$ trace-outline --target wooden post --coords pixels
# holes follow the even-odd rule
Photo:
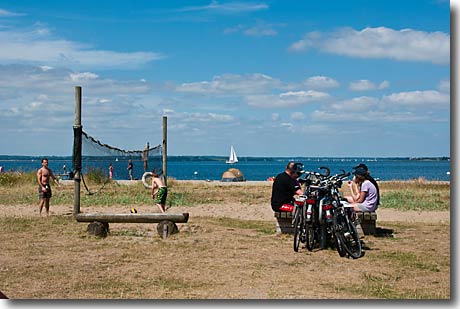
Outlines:
[[[163,116],[163,132],[162,151],[162,167],[165,185],[167,185],[167,117],[165,116]]]
[[[80,213],[80,190],[81,174],[81,170],[77,169],[74,176],[74,207],[73,211],[74,215]],[[81,108],[82,90],[81,86],[75,86],[75,119],[74,130],[81,128]],[[79,161],[77,165],[81,167],[81,136],[79,140],[80,145],[76,147],[78,148],[80,153],[77,155]]]

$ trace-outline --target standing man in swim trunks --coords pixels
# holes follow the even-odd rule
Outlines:
[[[167,187],[159,176],[157,169],[154,169],[152,173],[152,189],[151,196],[154,201],[163,214],[167,208],[165,208],[166,204],[167,192]]]
[[[49,217],[49,205],[50,199],[52,195],[49,179],[52,178],[59,188],[63,188],[61,186],[51,169],[48,168],[48,159],[43,157],[42,161],[42,166],[37,172],[37,178],[39,186],[38,190],[40,199],[39,206],[39,214],[41,217],[43,206],[45,206],[46,212],[46,216]]]

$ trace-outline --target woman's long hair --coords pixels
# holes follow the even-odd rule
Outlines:
[[[353,176],[355,177],[357,186],[361,192],[361,187],[363,183],[366,179],[366,177],[364,176],[358,175]]]

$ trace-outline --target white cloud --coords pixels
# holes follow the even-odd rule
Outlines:
[[[37,96],[37,100],[43,101],[48,100],[49,96],[48,98],[48,95],[44,94],[40,94]]]
[[[362,111],[358,113],[339,113],[328,111],[318,110],[313,112],[311,116],[313,120],[321,122],[329,122],[350,123],[356,125],[372,123],[372,124],[381,123],[413,122],[432,120],[432,118],[412,112],[396,112],[370,111]]]
[[[336,88],[340,86],[339,82],[329,77],[323,76],[313,76],[304,81],[304,85],[311,89],[319,89]]]
[[[293,112],[291,115],[291,119],[295,121],[302,120],[306,119],[306,117],[304,113],[302,112]]]
[[[268,36],[274,36],[278,34],[278,31],[275,29],[278,27],[284,26],[284,24],[270,24],[263,21],[258,21],[256,25],[252,26],[247,26],[240,24],[236,26],[227,28],[224,29],[224,34],[238,33],[239,32],[243,33],[244,35],[257,37]]]
[[[309,91],[290,91],[283,93],[280,94],[279,97],[284,100],[288,101],[292,100],[295,101],[299,100],[300,101],[309,101],[317,99],[321,99],[328,96],[329,95],[325,93],[312,90],[307,90]]]
[[[74,122],[74,93],[75,81],[80,80],[79,84],[83,86],[83,100],[84,104],[83,113],[85,126],[93,130],[104,127],[117,127],[121,124],[139,125],[139,117],[146,114],[142,106],[136,102],[141,95],[147,95],[150,91],[150,85],[142,82],[123,82],[103,79],[90,72],[75,72],[65,69],[46,68],[27,65],[0,65],[0,97],[2,101],[0,112],[4,119],[0,123],[0,130],[15,128],[19,127],[23,130],[39,127],[48,130],[65,129]],[[43,126],[43,114],[44,110],[46,114],[46,126]],[[104,126],[99,125],[104,122]]]
[[[45,72],[53,69],[53,67],[47,66],[39,66],[40,70],[41,69]]]
[[[281,127],[292,128],[293,126],[293,124],[291,123],[281,123],[280,125]]]
[[[427,32],[408,29],[396,30],[384,27],[378,27],[376,28],[366,28],[360,31],[349,28],[345,28],[334,32],[329,33],[311,32],[305,35],[304,38],[294,43],[290,46],[290,50],[299,52],[307,50],[310,48],[316,48],[324,52],[352,57],[381,59],[388,58],[403,61],[425,61],[445,65],[450,63],[450,35],[442,32]]]
[[[359,113],[365,111],[372,110],[370,109],[375,109],[379,101],[376,98],[364,96],[362,97],[358,97],[332,104],[331,107],[336,111],[343,113],[343,112],[350,113]]]
[[[81,73],[71,73],[70,76],[70,80],[74,82],[78,82],[83,81],[97,79],[98,77],[98,75],[94,73],[88,72],[85,72]]]
[[[223,33],[225,34],[229,34],[239,32],[244,30],[245,28],[246,30],[246,26],[242,25],[243,24],[239,24],[237,25],[232,27],[228,27],[224,29]]]
[[[3,9],[0,9],[0,17],[12,17],[23,16],[26,14],[13,12]]]
[[[425,91],[420,91],[404,92],[396,93],[383,97],[382,100],[383,102],[392,104],[400,106],[413,107],[419,107],[424,106],[428,107],[441,106],[448,107],[450,103],[450,95],[433,90],[429,90]]]
[[[208,5],[184,7],[178,10],[183,12],[198,11],[202,11],[226,13],[236,13],[257,11],[261,10],[265,10],[269,8],[268,4],[262,3],[257,3],[235,2],[220,3],[217,1],[213,1]]]
[[[390,87],[390,82],[385,80],[385,81],[382,82],[376,87],[380,90],[385,89],[389,87]]]
[[[329,98],[330,97],[327,93],[311,90],[307,91],[291,91],[279,94],[280,95],[252,95],[246,96],[246,101],[248,105],[256,107],[265,108],[283,108],[294,107],[307,104],[314,102],[319,102]]]
[[[438,86],[438,90],[442,92],[449,92],[450,94],[450,80],[443,80],[439,82]]]
[[[205,81],[181,84],[174,89],[178,92],[185,92],[205,94],[216,94],[220,93],[239,94],[256,93],[265,92],[277,87],[281,87],[281,82],[266,75],[257,73],[257,74],[238,75],[234,74],[226,74],[219,76],[215,76],[212,81]]]
[[[0,61],[3,63],[24,63],[39,64],[45,67],[52,65],[55,66],[105,68],[130,68],[137,67],[146,63],[164,58],[163,54],[150,52],[121,52],[106,50],[100,50],[88,45],[61,39],[56,39],[51,37],[49,30],[41,27],[31,31],[9,30],[0,31]]]
[[[419,91],[395,93],[387,96],[384,96],[380,99],[372,97],[363,96],[341,101],[324,107],[324,109],[314,111],[310,116],[312,120],[323,122],[345,122],[343,121],[382,123],[411,122],[433,121],[447,122],[449,117],[442,110],[435,107],[449,107],[449,95],[432,90],[427,91]],[[442,111],[438,114],[436,111]]]
[[[367,91],[379,89],[379,90],[384,89],[389,87],[389,83],[388,81],[384,81],[377,85],[372,82],[368,80],[357,80],[359,81],[354,81],[350,82],[350,84],[349,89],[353,91]]]

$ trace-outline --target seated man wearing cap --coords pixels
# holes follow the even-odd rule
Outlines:
[[[377,188],[371,181],[367,179],[368,171],[364,168],[362,166],[358,166],[353,173],[355,176],[352,181],[358,186],[360,192],[354,193],[353,185],[351,181],[348,182],[351,191],[351,195],[345,197],[347,200],[353,207],[357,211],[370,212],[374,211],[378,208],[379,196],[379,192]]]
[[[287,165],[285,171],[277,175],[275,179],[272,187],[271,206],[274,212],[279,212],[277,211],[292,212],[294,209],[293,203],[294,201],[294,195],[302,195],[303,193],[300,185],[297,179],[299,177],[299,173],[301,169],[301,164],[290,161]]]

